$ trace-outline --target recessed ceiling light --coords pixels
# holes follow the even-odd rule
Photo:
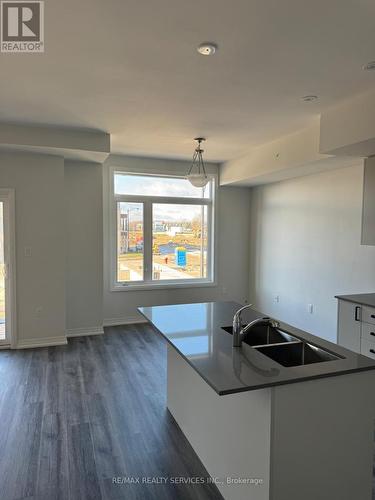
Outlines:
[[[312,102],[317,100],[318,98],[318,96],[314,95],[307,95],[300,98],[305,102]]]
[[[375,61],[372,61],[368,63],[363,66],[362,69],[367,71],[371,71],[375,70]]]
[[[197,50],[201,55],[208,56],[214,55],[218,48],[216,44],[212,43],[205,42],[205,43],[200,44],[197,49]]]

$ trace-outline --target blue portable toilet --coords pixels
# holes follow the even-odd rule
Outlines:
[[[186,263],[187,259],[186,258],[186,248],[181,246],[175,248],[175,261],[177,266],[182,267],[186,267]]]

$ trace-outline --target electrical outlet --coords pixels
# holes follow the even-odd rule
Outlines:
[[[273,300],[274,303],[279,303],[280,301],[280,296],[278,295],[274,295]]]
[[[314,308],[313,304],[308,304],[308,312],[311,314],[313,314],[314,310]]]
[[[24,249],[24,256],[27,257],[31,257],[32,255],[32,248],[29,246],[25,246]]]

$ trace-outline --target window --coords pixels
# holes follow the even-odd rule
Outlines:
[[[112,174],[112,222],[111,227],[112,249],[112,276],[115,289],[156,286],[203,284],[213,283],[213,225],[215,180],[213,176],[205,188],[195,188],[183,177],[156,176],[127,173],[114,170]]]

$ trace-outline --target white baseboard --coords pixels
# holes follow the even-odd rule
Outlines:
[[[21,340],[17,342],[16,349],[34,348],[51,346],[66,345],[67,343],[67,338],[82,336],[96,335],[100,335],[104,333],[103,326],[97,327],[70,329],[66,331],[66,337],[51,337],[41,338],[27,339]]]
[[[146,323],[147,321],[142,316],[138,315],[136,316],[128,316],[117,318],[110,318],[104,319],[104,326],[117,326],[130,324],[139,323]]]
[[[85,336],[100,335],[104,334],[104,331],[102,326],[97,326],[93,327],[87,327],[71,329],[66,330],[66,334],[68,338],[75,337]]]
[[[57,337],[46,337],[42,338],[24,339],[17,342],[16,349],[34,348],[39,347],[44,347],[62,345],[66,345],[67,341],[66,337],[59,336]]]

